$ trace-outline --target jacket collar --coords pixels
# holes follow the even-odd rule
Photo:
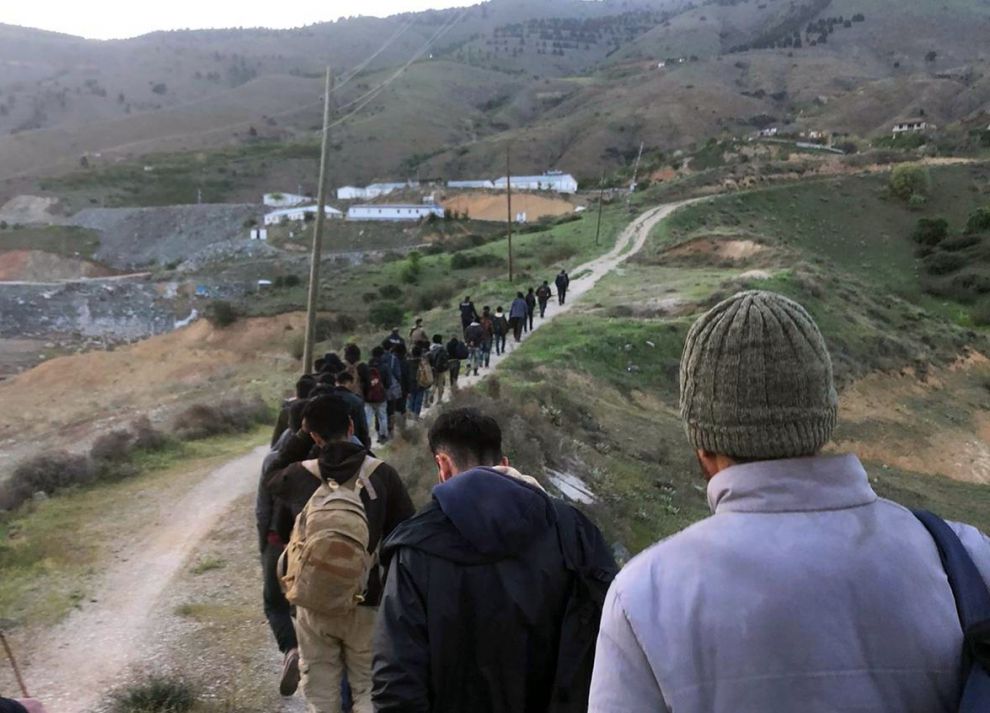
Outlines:
[[[868,476],[858,458],[850,454],[757,462],[733,466],[719,473],[709,481],[707,492],[709,504],[713,513],[738,512],[763,513],[804,512],[845,509],[869,504],[879,499],[869,483]]]

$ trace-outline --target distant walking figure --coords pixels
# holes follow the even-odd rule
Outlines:
[[[536,297],[538,301],[541,319],[544,318],[548,302],[552,295],[552,291],[546,279],[541,286],[536,291]]]
[[[565,304],[566,293],[569,287],[570,279],[565,269],[562,269],[555,279],[555,285],[557,289],[559,304],[561,305]]]
[[[534,327],[533,323],[536,306],[536,296],[533,288],[530,287],[525,297],[525,301],[527,306],[527,315],[528,331],[532,331]]]
[[[524,325],[527,318],[528,308],[525,298],[522,292],[517,292],[517,295],[510,308],[509,320],[512,328],[514,339],[516,343],[520,342]]]
[[[495,315],[492,321],[493,326],[495,351],[496,355],[501,355],[506,349],[506,341],[509,328],[509,323],[504,313],[502,305],[496,308]]]
[[[466,333],[467,329],[471,324],[473,322],[479,320],[479,316],[473,303],[470,296],[466,296],[463,301],[459,306],[462,329],[462,333]]]

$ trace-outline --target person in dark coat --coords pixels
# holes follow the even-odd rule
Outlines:
[[[503,310],[502,306],[498,306],[492,321],[495,351],[496,355],[501,355],[506,349],[506,340],[510,327]]]
[[[363,399],[355,394],[352,389],[353,378],[352,374],[346,371],[341,371],[335,377],[335,385],[331,393],[339,396],[346,401],[349,407],[349,413],[355,425],[355,436],[365,448],[371,449],[371,438],[365,413]]]
[[[530,287],[525,297],[525,301],[527,306],[527,315],[528,331],[532,331],[534,327],[533,323],[537,300],[533,287]]]
[[[528,308],[525,298],[522,292],[517,292],[516,297],[510,306],[509,321],[512,328],[515,343],[520,342],[524,326],[527,318]]]
[[[462,332],[466,332],[471,323],[478,320],[479,316],[473,303],[470,296],[466,296],[463,301],[459,306],[460,315],[462,327]]]
[[[46,713],[46,709],[41,702],[35,699],[16,699],[0,698],[0,713]]]
[[[468,359],[470,354],[468,346],[455,335],[453,335],[446,345],[446,350],[449,357],[449,381],[452,393],[457,391],[458,387],[458,380],[462,363]]]
[[[314,475],[314,466],[322,479],[346,485],[357,476],[369,452],[353,442],[354,423],[349,414],[349,406],[341,396],[329,395],[310,400],[303,412],[303,428],[294,438],[292,458],[308,450],[311,454],[315,449],[316,461],[297,461],[269,475],[265,484],[269,492],[280,505],[278,520],[273,524],[276,536],[284,542],[288,542],[297,517],[321,483]],[[395,470],[383,462],[369,476],[371,488],[363,488],[360,493],[368,521],[369,540],[368,551],[372,554],[399,524],[413,515],[414,507],[403,481]],[[327,673],[327,661],[314,662],[300,661],[296,653],[296,660],[302,668],[302,684],[305,693],[328,688],[326,681],[314,679]],[[361,684],[370,681],[370,654],[367,669],[359,674],[355,667],[358,662],[343,662],[357,702],[361,698],[370,705],[370,690]],[[382,585],[379,569],[375,567],[371,570],[361,606],[372,609],[367,618],[371,618],[381,599]],[[363,648],[370,652],[371,645],[369,620],[368,640]],[[340,687],[339,679],[330,688]]]
[[[570,279],[565,269],[562,269],[555,279],[555,284],[557,291],[560,306],[561,305],[565,304],[566,293],[569,287]]]
[[[579,655],[560,646],[577,627],[567,612],[576,578],[564,562],[560,541],[564,540],[581,552],[581,565],[604,573],[608,583],[617,571],[608,547],[596,527],[575,509],[547,495],[536,480],[510,469],[501,449],[501,432],[496,421],[471,408],[442,413],[428,436],[441,481],[428,505],[398,528],[386,542],[382,554],[388,573],[374,638],[373,699],[377,713],[417,711],[436,713],[508,713],[586,710],[591,666],[582,667],[582,679],[560,684],[557,673],[573,669],[571,658]],[[598,613],[589,613],[594,622],[579,624],[592,652]]]
[[[405,346],[405,341],[399,333],[400,329],[399,327],[394,327],[391,331],[389,335],[384,338],[381,345],[386,351],[392,351],[399,345]]]
[[[295,397],[285,400],[282,405],[274,428],[271,443],[271,448],[275,448],[276,444],[289,426],[289,418],[291,408],[294,402],[301,400],[305,400],[309,395],[311,391],[317,384],[317,379],[312,375],[307,374],[300,377],[297,381],[295,387]]]
[[[538,301],[540,314],[541,319],[545,317],[546,308],[550,298],[552,297],[552,291],[546,279],[541,286],[536,291],[536,296]]]

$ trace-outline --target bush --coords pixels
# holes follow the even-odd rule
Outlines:
[[[288,343],[288,352],[293,359],[300,360],[303,358],[305,349],[305,336],[300,334],[291,337]]]
[[[951,238],[942,242],[940,246],[944,251],[952,252],[961,251],[979,244],[982,242],[982,237],[974,234],[969,234]]]
[[[920,194],[916,193],[911,195],[908,201],[908,208],[913,211],[922,211],[927,203],[927,198]]]
[[[967,223],[966,232],[971,233],[990,231],[990,206],[985,206],[976,210],[970,215]]]
[[[138,683],[129,686],[113,694],[111,709],[112,713],[185,713],[193,708],[196,702],[196,698],[193,688],[183,680],[161,676],[152,676]]]
[[[132,434],[128,430],[118,429],[102,435],[95,440],[90,451],[90,457],[96,461],[103,461],[107,463],[117,463],[125,461],[130,458],[131,452],[134,446]]]
[[[201,403],[191,405],[179,414],[175,420],[174,431],[178,437],[187,440],[195,440],[223,434],[246,432],[258,424],[270,420],[270,408],[258,397],[248,400],[235,398],[222,401],[216,405]]]
[[[404,317],[404,311],[401,305],[391,301],[381,301],[372,306],[369,312],[369,320],[373,325],[384,328],[390,328],[403,323]]]
[[[424,312],[439,306],[446,306],[455,293],[454,286],[445,282],[422,290],[417,296],[415,306],[418,311]]]
[[[377,301],[380,295],[376,292],[367,292],[362,294],[362,298],[365,303],[371,303]]]
[[[170,439],[161,431],[154,428],[147,416],[142,416],[131,423],[131,430],[134,439],[133,443],[134,449],[150,452],[162,450],[170,444]]]
[[[462,253],[456,253],[451,260],[451,268],[455,270],[467,269],[475,267],[503,267],[506,261],[501,256],[489,253],[484,253],[476,255],[470,255]]]
[[[934,246],[939,244],[948,234],[948,222],[943,218],[922,218],[918,220],[916,228],[912,236],[915,242],[923,245]]]
[[[13,510],[39,492],[50,495],[69,486],[91,483],[95,477],[95,472],[89,460],[85,456],[72,454],[62,451],[39,455],[22,462],[17,466],[9,478],[0,485],[0,510]]]
[[[928,272],[933,275],[945,275],[957,271],[966,265],[967,261],[965,257],[957,253],[937,252],[925,259],[925,265]]]
[[[238,315],[236,308],[230,302],[223,300],[212,300],[206,307],[204,311],[204,315],[209,322],[215,327],[220,328],[224,328],[236,322]]]
[[[901,164],[893,168],[889,181],[889,186],[892,194],[901,199],[907,201],[916,195],[924,197],[929,194],[931,187],[931,179],[928,169],[924,166],[916,164]]]
[[[407,264],[402,268],[401,275],[402,281],[407,284],[417,284],[422,270],[421,261],[422,255],[417,251],[411,251],[407,258]]]
[[[977,326],[990,326],[990,299],[985,299],[973,308],[971,312],[971,316],[973,323]]]
[[[396,300],[402,297],[403,293],[402,289],[395,285],[388,284],[390,285],[385,285],[379,288],[379,293],[383,299]]]
[[[357,320],[352,316],[348,314],[340,314],[335,319],[335,326],[337,331],[341,333],[348,333],[357,328],[358,324]]]

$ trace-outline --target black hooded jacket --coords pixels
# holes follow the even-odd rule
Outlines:
[[[600,533],[584,516],[530,484],[484,467],[463,474],[434,489],[433,499],[418,515],[402,524],[386,542],[382,554],[389,571],[375,635],[373,697],[377,712],[522,713],[586,710],[587,698],[561,707],[555,684],[558,669],[566,664],[567,651],[561,651],[562,628],[575,579],[565,564],[558,538],[558,508],[574,514],[559,536],[571,538],[585,561],[597,563],[614,576],[615,565]]]

